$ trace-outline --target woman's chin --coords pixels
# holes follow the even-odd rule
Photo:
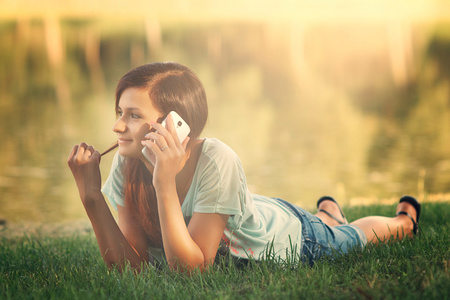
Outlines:
[[[138,154],[136,150],[134,150],[124,147],[120,147],[120,144],[119,146],[118,152],[122,157],[139,158],[141,157],[139,156],[143,156],[139,150]]]

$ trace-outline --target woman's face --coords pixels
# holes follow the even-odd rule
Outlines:
[[[148,95],[148,91],[134,88],[127,88],[122,94],[119,100],[117,111],[119,117],[113,127],[113,131],[118,135],[119,154],[125,157],[144,159],[142,152],[141,153],[143,147],[141,142],[150,129],[150,121],[156,122],[162,115],[154,106]]]

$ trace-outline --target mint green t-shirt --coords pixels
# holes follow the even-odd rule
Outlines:
[[[203,213],[216,213],[230,215],[226,228],[222,237],[228,247],[231,255],[241,258],[247,258],[252,257],[257,260],[265,257],[270,246],[271,254],[283,258],[295,248],[298,253],[301,248],[301,222],[293,213],[275,200],[269,197],[251,194],[248,189],[246,179],[242,165],[236,153],[229,147],[217,139],[205,138],[190,188],[181,207],[185,220],[191,218],[194,212]],[[117,205],[124,206],[123,181],[122,167],[124,158],[117,154],[114,158],[110,174],[102,189],[112,206],[117,210]]]

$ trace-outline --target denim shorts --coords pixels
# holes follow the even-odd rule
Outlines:
[[[324,256],[334,257],[338,255],[348,253],[351,248],[358,247],[363,248],[367,243],[367,238],[362,229],[354,225],[346,224],[331,227],[327,225],[319,218],[307,211],[282,199],[274,198],[280,203],[291,211],[302,222],[302,250],[301,255],[302,259],[312,263]]]

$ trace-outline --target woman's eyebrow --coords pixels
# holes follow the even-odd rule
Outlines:
[[[137,107],[125,107],[123,110],[121,107],[117,107],[118,110],[134,111],[141,111],[141,109]]]

